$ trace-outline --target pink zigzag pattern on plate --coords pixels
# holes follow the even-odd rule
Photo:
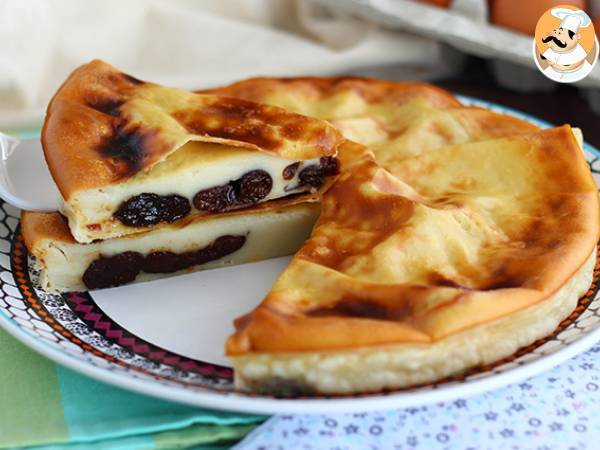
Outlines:
[[[231,379],[233,374],[231,369],[203,362],[193,360],[164,350],[154,346],[133,335],[105,316],[97,307],[88,296],[71,291],[66,297],[67,302],[78,315],[82,319],[88,323],[92,329],[115,342],[119,345],[128,349],[155,362],[175,367],[182,370],[201,374],[207,376],[214,376]]]

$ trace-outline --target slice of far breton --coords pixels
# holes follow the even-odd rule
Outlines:
[[[344,150],[341,160],[343,171],[333,187],[323,195],[320,216],[309,240],[304,244],[256,310],[236,320],[236,332],[227,341],[227,354],[233,359],[237,387],[258,392],[353,393],[429,383],[483,363],[491,363],[552,332],[571,311],[591,284],[598,238],[599,207],[597,189],[572,128],[565,126],[522,135],[450,146],[410,157],[395,165],[395,177],[378,165],[370,151],[357,145],[352,152]]]
[[[42,134],[42,142],[49,169],[64,199],[63,212],[68,219],[73,238],[82,243],[132,234],[197,214],[213,214],[247,207],[275,199],[320,189],[337,173],[337,148],[343,141],[341,134],[327,122],[245,100],[205,94],[198,94],[141,81],[119,71],[106,63],[97,60],[76,69],[60,88],[49,104]]]
[[[34,262],[40,272],[40,285],[44,290],[58,292],[113,287],[136,281],[144,281],[174,274],[251,262],[290,254],[296,251],[308,237],[318,215],[319,204],[314,197],[296,197],[295,202],[277,200],[259,205],[249,209],[233,211],[208,217],[189,217],[178,222],[150,231],[113,239],[84,244],[76,242],[70,232],[65,218],[58,213],[22,212],[21,228],[27,248],[35,258]]]

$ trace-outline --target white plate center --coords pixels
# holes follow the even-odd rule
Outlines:
[[[233,320],[259,304],[289,261],[289,256],[265,261],[220,269],[208,270],[180,276],[110,289],[90,292],[96,303],[110,318],[132,334],[155,345],[187,357],[211,363],[230,366],[230,362],[224,355],[224,343],[233,330]]]

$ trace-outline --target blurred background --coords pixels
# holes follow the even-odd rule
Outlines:
[[[398,80],[424,80],[434,82],[454,92],[494,101],[530,113],[555,124],[571,123],[582,128],[588,141],[600,147],[600,65],[586,79],[573,85],[558,84],[547,79],[536,69],[532,55],[532,38],[537,20],[544,11],[559,4],[570,4],[586,10],[600,31],[600,0],[195,0],[0,0],[0,129],[7,131],[39,128],[47,103],[60,84],[76,66],[98,57],[137,77],[168,85],[197,89],[221,85],[252,76],[359,75]]]

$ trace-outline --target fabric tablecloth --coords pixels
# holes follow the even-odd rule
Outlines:
[[[443,449],[470,450],[520,450],[576,450],[600,448],[600,342],[589,350],[551,370],[517,384],[468,398],[460,398],[451,402],[383,412],[333,415],[285,415],[275,416],[256,429],[234,448],[238,450],[352,450],[356,449],[425,450]]]
[[[5,332],[0,329],[0,449],[27,446],[46,449],[124,449],[128,450],[190,448],[227,448],[246,434],[266,417],[213,411],[171,403],[136,394],[98,382],[55,364],[30,350]]]

